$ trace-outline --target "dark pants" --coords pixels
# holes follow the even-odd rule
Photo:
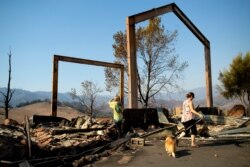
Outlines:
[[[192,119],[192,120],[186,122],[182,122],[185,128],[185,131],[186,135],[190,133],[190,129],[191,131],[191,135],[197,135],[197,132],[196,121]]]
[[[115,122],[115,126],[117,130],[118,136],[118,138],[121,138],[122,136],[122,121],[117,121],[119,122]]]

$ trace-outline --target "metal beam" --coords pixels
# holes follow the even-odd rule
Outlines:
[[[138,96],[137,92],[137,67],[136,52],[135,33],[135,25],[130,25],[130,23],[128,23],[132,20],[133,22],[133,18],[127,18],[127,41],[128,39],[127,44],[128,59],[127,57],[128,63],[128,102],[128,108],[137,108],[138,106],[137,100]]]
[[[213,107],[213,97],[212,86],[211,65],[210,50],[210,46],[206,46],[204,47],[205,51],[205,70],[206,86],[206,103],[207,107]],[[209,42],[208,45],[210,45]]]
[[[59,62],[58,64],[58,59],[55,55],[53,58],[53,72],[52,76],[53,74],[52,83],[52,97],[51,101],[52,100],[51,104],[52,116],[57,116],[57,109],[58,93],[58,73],[59,69],[58,69],[59,67],[58,66]]]
[[[54,55],[54,58],[55,56],[57,60],[67,62],[82,64],[85,64],[99,66],[107,67],[118,68],[123,68],[123,65],[122,64],[114,63],[105,62],[92,60],[78,58],[65,56],[58,55]]]
[[[208,47],[209,47],[209,42],[206,38],[200,31],[191,21],[181,10],[176,4],[173,4],[173,9],[174,9],[173,11],[175,14],[187,27],[201,42],[204,45]]]
[[[204,45],[208,46],[209,41],[206,38],[199,30],[184,13],[175,3],[172,3],[158,8],[154,8],[148,11],[143,12],[135,15],[129,16],[129,22],[126,23],[130,25],[133,25],[146,20],[151,19],[160,15],[166,14],[166,13],[170,12],[174,12],[174,13],[187,27]]]
[[[135,24],[164,14],[169,12],[173,12],[201,42],[205,47],[205,67],[206,89],[206,96],[207,104],[208,108],[213,106],[212,85],[211,71],[210,48],[210,44],[206,37],[201,33],[198,29],[190,20],[179,8],[175,3],[171,3],[171,4],[140,13],[127,17],[126,24],[127,37],[128,67],[128,72],[129,76],[128,83],[128,90],[129,108],[137,108],[138,104],[137,103],[138,96],[137,87],[137,74],[136,76],[137,68],[136,58],[135,33]]]
[[[51,106],[52,116],[57,116],[57,110],[58,92],[58,79],[59,69],[58,71],[59,65],[59,61],[69,62],[73,63],[84,64],[99,66],[106,67],[116,68],[120,69],[120,96],[122,105],[124,105],[124,65],[116,63],[112,63],[99,61],[90,60],[71,57],[58,55],[54,55],[53,60],[53,69],[52,88],[52,93]]]
[[[175,5],[173,2],[172,4],[166,5],[158,8],[154,8],[150,10],[134,15],[128,17],[129,21],[130,22],[126,22],[130,24],[128,25],[133,25],[143,21],[145,21],[149,19],[151,19],[160,15],[162,15],[169,12],[173,12],[173,10]]]

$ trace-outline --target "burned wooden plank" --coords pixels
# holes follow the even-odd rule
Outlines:
[[[53,122],[56,123],[61,123],[62,121],[69,122],[71,122],[65,118],[59,117],[50,116],[40,115],[33,115],[32,118],[34,124],[45,123]]]
[[[74,167],[75,166],[78,166],[79,164],[83,164],[82,165],[87,162],[98,159],[98,157],[103,156],[107,156],[109,155],[108,150],[116,148],[130,140],[132,137],[136,137],[137,134],[135,133],[127,135],[125,138],[122,138],[115,141],[111,142],[101,146],[95,147],[88,149],[82,149],[85,150],[81,152],[76,154],[70,154],[62,155],[58,156],[48,157],[41,158],[28,160],[28,162],[35,166],[43,165],[50,165],[54,163],[56,163],[60,164],[60,162],[73,162]],[[15,162],[11,162],[12,164]]]
[[[51,134],[54,135],[62,134],[67,133],[72,133],[87,132],[96,131],[100,130],[104,130],[107,128],[89,128],[87,129],[58,129],[52,130]]]
[[[121,138],[110,143],[110,144],[109,148],[113,149],[116,148],[121,145],[125,143],[130,140],[130,139],[134,137],[138,137],[138,134],[136,133],[131,133],[133,134],[126,135],[125,138]]]
[[[166,126],[167,127],[157,129],[147,133],[140,136],[142,138],[148,138],[163,137],[167,137],[165,136],[173,134],[177,131],[177,127],[178,126],[174,125],[170,124],[172,125]]]
[[[28,118],[28,116],[25,116],[25,125],[27,138],[28,148],[29,158],[31,158],[32,157],[31,146],[30,129],[30,124]]]

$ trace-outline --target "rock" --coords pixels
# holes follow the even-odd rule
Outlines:
[[[239,118],[245,115],[245,112],[246,110],[244,106],[240,104],[236,105],[234,105],[231,110],[228,111],[228,116],[231,116]]]

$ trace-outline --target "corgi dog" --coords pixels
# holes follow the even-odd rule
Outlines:
[[[175,156],[176,148],[176,139],[174,137],[170,136],[168,136],[167,138],[166,136],[165,145],[165,149],[168,155],[173,157],[173,158],[177,157]]]

